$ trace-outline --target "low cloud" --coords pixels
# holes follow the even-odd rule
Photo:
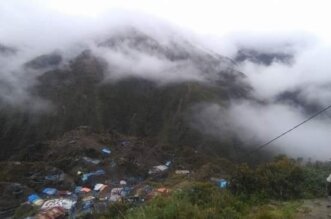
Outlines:
[[[331,81],[331,48],[326,44],[320,41],[310,41],[310,44],[302,43],[302,38],[291,39],[293,45],[287,44],[288,48],[293,48],[286,50],[272,49],[271,45],[275,45],[275,39],[257,38],[261,42],[254,47],[253,40],[249,39],[247,44],[243,37],[236,51],[244,47],[252,49],[261,53],[282,52],[286,51],[294,55],[294,61],[290,64],[280,62],[276,60],[269,65],[254,62],[247,60],[237,65],[238,70],[245,73],[250,84],[253,88],[252,99],[238,102],[234,101],[226,109],[216,104],[208,104],[196,111],[195,118],[195,127],[200,127],[199,130],[216,137],[222,138],[231,134],[235,135],[248,145],[257,145],[267,142],[300,123],[316,112],[331,104],[331,95],[330,91]],[[331,149],[330,145],[331,139],[330,135],[331,127],[330,112],[326,112],[272,143],[268,148],[296,156],[310,157],[316,159],[330,159]],[[307,106],[315,106],[310,108]]]
[[[234,135],[242,141],[248,148],[248,150],[252,150],[278,136],[306,119],[306,115],[297,108],[282,104],[271,104],[265,105],[246,101],[238,103],[234,103],[227,109],[216,104],[210,104],[206,105],[195,112],[194,126],[206,134],[222,139],[227,138]],[[298,128],[269,145],[264,150],[278,151],[280,153],[286,153],[296,157],[301,156],[306,158],[321,159],[331,159],[330,155],[331,149],[328,143],[331,141],[330,130],[331,132],[330,118],[325,115],[321,116]]]

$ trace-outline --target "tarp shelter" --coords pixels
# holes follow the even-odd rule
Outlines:
[[[101,184],[99,183],[95,185],[93,190],[96,191],[101,191],[107,187],[107,185]]]
[[[97,159],[93,159],[88,157],[83,157],[83,160],[87,162],[87,163],[91,163],[97,165],[101,162],[101,161]]]
[[[44,194],[51,195],[55,195],[57,193],[57,189],[53,188],[46,188],[42,191]]]
[[[68,196],[72,195],[72,192],[68,191],[57,191],[57,195],[62,196]]]
[[[61,207],[67,210],[70,210],[76,203],[76,201],[69,199],[53,199],[45,201],[41,208],[42,209],[50,209],[56,207]]]
[[[45,180],[52,181],[59,181],[57,182],[62,181],[64,180],[64,175],[65,177],[64,173],[60,173],[62,174],[49,175],[45,176]]]
[[[42,205],[44,201],[36,194],[30,194],[32,195],[28,196],[28,201],[33,204],[38,206]]]
[[[111,195],[121,195],[123,190],[123,188],[113,188],[111,191]]]
[[[107,155],[111,154],[111,150],[107,148],[103,148],[101,151],[105,154],[109,154]]]
[[[103,170],[97,170],[97,171],[85,174],[83,174],[81,179],[83,180],[81,181],[87,181],[89,177],[94,176],[104,175],[105,173],[105,171]]]
[[[83,189],[82,187],[80,191],[86,193],[91,192],[91,189],[86,187],[83,187]]]
[[[327,177],[326,181],[331,183],[331,174]]]
[[[224,179],[220,179],[220,181],[219,179],[217,183],[220,188],[226,188],[228,186],[228,182]]]
[[[162,188],[158,188],[156,191],[160,193],[164,193],[163,194],[170,192],[168,191],[170,190],[164,187],[160,187]]]
[[[55,208],[51,208],[45,211],[41,212],[34,217],[36,219],[56,219],[61,218],[65,216],[65,210],[63,208],[59,207],[53,207]]]
[[[108,200],[110,198],[111,194],[111,190],[109,186],[106,186],[106,187],[100,190],[98,195],[98,199],[104,201],[104,200]]]
[[[148,173],[150,174],[154,174],[162,172],[168,169],[168,166],[164,165],[159,165],[157,166],[153,166],[152,169],[150,169]]]
[[[177,170],[174,172],[178,175],[187,175],[191,172],[188,170]]]
[[[81,200],[85,202],[87,201],[91,201],[95,199],[95,197],[93,196],[89,196],[85,197]]]
[[[125,180],[121,180],[120,183],[120,185],[124,186],[128,184],[127,183]]]

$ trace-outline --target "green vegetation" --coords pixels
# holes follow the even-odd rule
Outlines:
[[[297,161],[284,156],[278,156],[273,161],[261,165],[254,169],[249,167],[247,164],[242,164],[237,167],[231,182],[231,189],[234,194],[247,196],[248,195],[253,195],[261,198],[268,199],[288,200],[293,199],[304,198],[321,197],[325,195],[325,180],[329,173],[329,162],[324,163],[318,162],[314,163],[302,164]]]
[[[212,184],[206,183],[194,183],[174,193],[167,197],[158,196],[148,203],[140,207],[133,208],[123,207],[125,204],[118,204],[110,209],[109,214],[95,217],[98,218],[118,218],[133,219],[137,218],[146,219],[158,219],[191,218],[202,219],[206,218],[211,219],[215,218],[233,219],[245,218],[276,219],[282,219],[293,218],[296,213],[296,209],[300,206],[300,202],[290,202],[282,203],[278,202],[271,204],[258,205],[254,207],[254,201],[250,202],[232,194],[229,190],[222,190]]]
[[[258,219],[290,219],[295,217],[302,203],[299,199],[325,196],[325,178],[328,174],[328,167],[329,163],[322,163],[320,162],[303,164],[300,162],[289,158],[285,156],[278,156],[272,161],[253,168],[245,164],[238,165],[232,177],[229,189],[220,189],[216,185],[204,182],[189,182],[183,183],[179,186],[168,196],[159,196],[140,206],[133,207],[122,203],[111,207],[108,214],[100,216],[96,216],[96,218],[119,218],[132,219],[136,218],[147,219],[200,218],[218,218],[235,219],[239,218]]]

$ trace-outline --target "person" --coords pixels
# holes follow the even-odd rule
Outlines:
[[[329,203],[327,207],[331,207],[331,174],[327,177],[326,182],[327,180],[327,194]]]

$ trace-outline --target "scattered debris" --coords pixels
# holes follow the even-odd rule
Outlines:
[[[91,201],[97,198],[95,198],[95,197],[90,195],[90,196],[85,197],[81,200],[84,202]]]
[[[89,177],[94,176],[104,175],[105,173],[105,171],[103,170],[97,170],[96,172],[86,173],[88,174],[83,174],[81,179],[83,180],[81,181],[87,181]]]
[[[53,188],[45,188],[42,192],[47,195],[50,195],[51,196],[56,194],[57,193],[57,189]]]
[[[190,174],[190,171],[188,170],[177,170],[174,172],[178,175],[186,175]]]
[[[63,181],[64,179],[64,174],[60,174],[56,175],[53,175],[45,176],[45,180],[52,181]]]
[[[62,196],[68,196],[72,195],[72,192],[68,191],[59,191],[58,190],[57,195]]]
[[[55,208],[51,208],[47,210],[43,211],[39,213],[34,217],[32,218],[37,219],[57,219],[65,216],[65,210],[63,208],[59,207],[53,207]]]
[[[100,164],[101,160],[95,159],[90,158],[85,156],[86,157],[81,158],[88,163],[91,163],[96,165]]]
[[[156,189],[157,192],[163,194],[167,194],[171,191],[167,188],[163,187]]]

